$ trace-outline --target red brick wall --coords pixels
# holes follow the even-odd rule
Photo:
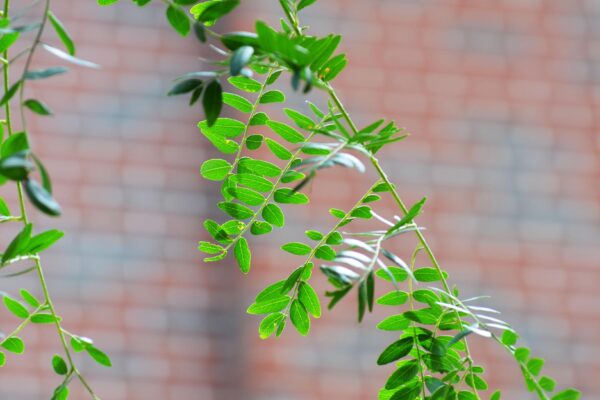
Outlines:
[[[101,369],[83,360],[83,368],[105,399],[175,398],[180,399],[371,399],[388,371],[374,366],[377,354],[393,337],[372,328],[384,314],[369,315],[360,327],[355,322],[355,304],[351,299],[315,323],[308,339],[288,331],[284,338],[262,342],[255,336],[258,320],[243,313],[259,288],[290,273],[297,261],[283,256],[277,247],[286,240],[299,239],[306,227],[326,228],[333,222],[321,216],[329,205],[349,206],[372,181],[372,175],[336,183],[328,171],[310,188],[312,208],[290,208],[291,230],[254,241],[255,263],[249,279],[242,279],[232,264],[204,266],[194,248],[201,234],[201,219],[216,212],[211,205],[218,187],[201,181],[196,168],[213,153],[194,128],[201,110],[186,108],[184,100],[163,97],[173,76],[201,66],[196,57],[204,51],[191,40],[183,40],[165,26],[161,5],[139,10],[128,4],[99,10],[93,2],[55,1],[57,11],[79,42],[80,55],[104,65],[101,71],[74,70],[70,75],[35,85],[35,94],[54,106],[58,117],[36,121],[32,129],[34,144],[52,172],[66,216],[56,221],[37,216],[42,226],[61,226],[67,233],[65,240],[45,257],[50,284],[69,329],[93,337],[113,355],[114,369]],[[466,295],[492,294],[489,305],[503,310],[503,318],[513,323],[537,354],[547,357],[547,372],[564,384],[583,388],[585,399],[600,399],[599,362],[600,209],[597,98],[600,8],[595,0],[501,0],[495,1],[319,0],[319,6],[307,10],[304,20],[318,33],[343,32],[350,65],[336,84],[351,111],[362,124],[382,116],[397,119],[413,136],[382,155],[408,204],[429,195],[426,212],[420,221],[445,268]],[[43,398],[54,381],[45,374],[51,354],[58,349],[52,329],[28,330],[28,355],[13,359],[0,374],[0,397],[19,400]],[[483,340],[474,340],[476,357],[489,365],[487,376],[513,399],[525,398],[518,372],[508,356]],[[276,1],[253,0],[227,22],[230,30],[251,29],[255,17],[277,22]],[[9,285],[34,287],[35,280],[25,276]],[[397,245],[403,255],[415,242],[405,237]],[[302,99],[291,94],[289,103],[302,107]],[[322,293],[327,286],[318,274],[315,280]],[[56,61],[40,56],[39,64]]]

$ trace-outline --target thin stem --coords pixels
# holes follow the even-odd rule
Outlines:
[[[27,132],[27,125],[24,108],[24,97],[26,82],[26,76],[33,60],[33,57],[39,44],[47,22],[50,9],[50,0],[45,0],[43,14],[40,26],[37,32],[27,56],[21,78],[21,85],[19,89],[19,107],[22,126],[23,131]]]

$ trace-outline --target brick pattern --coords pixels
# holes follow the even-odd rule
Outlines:
[[[377,354],[394,336],[372,329],[388,310],[379,310],[360,326],[355,323],[355,299],[350,299],[315,323],[308,339],[289,332],[277,341],[261,341],[255,335],[258,320],[243,313],[257,291],[290,272],[298,261],[280,254],[279,244],[299,238],[306,227],[326,229],[333,221],[322,217],[329,206],[348,207],[374,179],[341,172],[348,180],[333,182],[334,174],[326,172],[309,189],[313,208],[289,208],[290,231],[254,241],[254,269],[249,278],[241,278],[232,264],[205,267],[193,246],[201,234],[201,218],[216,212],[211,205],[218,188],[199,179],[197,167],[214,153],[196,132],[200,109],[186,109],[184,100],[163,97],[173,76],[200,66],[197,58],[204,50],[192,40],[183,40],[166,27],[161,4],[139,10],[127,3],[101,10],[92,2],[55,1],[55,10],[77,39],[80,55],[103,65],[100,71],[75,69],[68,75],[32,85],[32,93],[48,102],[58,113],[54,119],[36,119],[31,128],[34,145],[55,178],[56,194],[66,211],[58,221],[35,215],[41,227],[60,226],[68,236],[44,258],[51,288],[70,330],[94,337],[113,357],[115,368],[102,370],[81,357],[82,368],[105,399],[371,399],[388,370],[374,366]],[[492,294],[488,304],[502,310],[537,353],[548,358],[547,371],[561,382],[583,388],[585,399],[600,399],[597,332],[600,328],[598,293],[600,256],[599,138],[597,117],[598,7],[596,0],[501,0],[490,2],[467,0],[322,0],[317,8],[306,10],[304,19],[317,33],[341,32],[351,64],[336,84],[349,109],[362,125],[383,115],[397,120],[412,132],[411,138],[383,154],[383,161],[409,203],[429,195],[428,209],[420,221],[445,268],[467,295]],[[58,349],[51,327],[27,330],[28,351],[0,373],[0,397],[19,400],[42,399],[57,380],[47,374],[50,356]],[[489,366],[488,375],[493,384],[506,389],[506,399],[525,399],[518,371],[507,355],[483,340],[473,340],[476,357]],[[255,17],[277,23],[275,1],[254,0],[225,22],[234,30],[251,29]],[[7,281],[8,290],[36,284],[30,276]],[[416,243],[409,236],[398,241],[398,253],[407,254]],[[40,53],[38,65],[54,65],[57,61]],[[13,320],[0,310],[0,329]],[[302,98],[290,94],[289,103],[302,108]],[[317,275],[316,286],[322,294],[328,285]],[[2,195],[14,202],[13,190],[4,186]],[[389,202],[381,214],[395,213]],[[314,93],[314,100],[324,105],[323,97]],[[76,390],[73,398],[86,398]]]

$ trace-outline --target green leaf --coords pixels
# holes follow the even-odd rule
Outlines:
[[[295,192],[291,189],[287,188],[282,188],[275,191],[273,197],[276,202],[284,204],[307,204],[309,201],[308,197],[302,193]]]
[[[250,150],[256,150],[260,148],[262,144],[264,138],[262,135],[258,134],[253,134],[255,135],[251,135],[246,138],[246,147]]]
[[[230,61],[230,72],[231,76],[236,76],[240,74],[242,70],[250,61],[254,53],[254,48],[250,46],[241,46],[233,52]]]
[[[221,85],[218,81],[214,80],[207,86],[204,92],[203,97],[203,107],[205,114],[208,126],[212,126],[217,120],[221,112],[223,103],[222,89]]]
[[[494,392],[490,398],[490,400],[501,400],[501,393],[498,389],[498,391]]]
[[[470,387],[474,388],[478,390],[487,390],[488,386],[486,382],[478,375],[474,374],[468,374],[465,379],[465,383]]]
[[[283,213],[280,207],[275,204],[269,204],[262,210],[262,218],[266,221],[280,228],[283,228],[285,224],[285,218]]]
[[[53,12],[49,10],[48,13],[48,17],[56,33],[65,47],[67,51],[70,55],[74,56],[76,51],[74,42],[73,41],[66,29],[60,20],[56,16]]]
[[[530,353],[530,349],[523,347],[519,348],[517,348],[514,353],[514,356],[516,360],[523,363],[527,361],[529,357]]]
[[[247,242],[245,238],[241,237],[236,244],[234,250],[234,255],[240,269],[242,273],[246,274],[249,272],[251,265],[251,253]]]
[[[309,230],[305,232],[305,233],[308,238],[312,240],[318,241],[323,239],[323,234],[317,231],[313,230]]]
[[[553,379],[549,377],[543,376],[539,381],[540,386],[547,392],[551,392],[555,390],[556,383]]]
[[[8,351],[17,354],[21,354],[23,353],[25,349],[25,345],[23,341],[18,337],[14,336],[5,339],[1,346]]]
[[[4,158],[14,155],[18,153],[25,152],[29,150],[29,145],[27,137],[23,132],[19,132],[12,135],[7,138],[2,144],[1,153],[1,157]]]
[[[251,189],[246,188],[242,187],[237,187],[233,188],[229,188],[228,191],[233,197],[241,202],[251,206],[257,206],[262,205],[265,200],[263,196],[259,193]]]
[[[352,217],[366,219],[371,219],[372,215],[371,208],[367,206],[360,206],[351,211],[351,215]]]
[[[2,256],[1,260],[2,264],[6,263],[7,261],[16,257],[22,254],[22,252],[27,246],[31,238],[32,224],[27,224],[11,242],[7,248]]]
[[[38,209],[48,215],[53,216],[57,216],[61,215],[62,211],[60,206],[48,191],[41,186],[34,180],[30,179],[25,181],[25,190],[32,204]]]
[[[501,339],[502,343],[508,346],[513,346],[517,343],[518,339],[518,335],[515,333],[511,331],[507,330],[505,330],[502,335]]]
[[[24,301],[32,307],[36,308],[40,306],[40,303],[35,296],[25,289],[20,289],[20,294]]]
[[[54,355],[52,359],[52,366],[54,371],[59,375],[66,375],[68,372],[68,368],[66,363],[64,359],[59,355]]]
[[[299,127],[307,130],[311,130],[315,128],[316,124],[311,118],[297,111],[292,109],[287,108],[283,110],[287,116]]]
[[[272,90],[265,93],[261,96],[259,101],[261,104],[265,104],[276,103],[285,102],[285,97],[284,93],[278,90]]]
[[[367,299],[367,292],[366,281],[362,280],[359,285],[357,293],[358,293],[358,322],[360,323],[364,317],[365,311],[366,311]]]
[[[234,138],[238,136],[243,134],[246,128],[244,123],[235,119],[229,118],[218,118],[212,126],[208,126],[207,122],[203,121],[199,123],[199,127],[202,131],[206,131],[218,136],[225,138]]]
[[[301,143],[305,141],[305,137],[301,133],[297,131],[293,128],[286,124],[276,121],[270,120],[266,122],[267,126],[273,130],[277,134],[287,141],[294,144]]]
[[[276,177],[280,175],[282,171],[278,166],[272,163],[265,161],[261,160],[257,160],[245,157],[239,160],[239,164],[241,169],[246,169],[251,171],[258,175],[272,177]]]
[[[321,79],[326,82],[330,81],[336,78],[340,72],[344,69],[348,62],[344,54],[341,54],[334,57],[324,64],[320,71],[319,71],[321,75]]]
[[[51,399],[52,400],[67,400],[69,396],[69,390],[67,386],[64,386],[67,384],[63,384],[56,388]],[[103,1],[101,0],[100,0],[98,1]],[[137,1],[142,1],[140,0],[139,0]]]
[[[111,361],[108,355],[107,355],[103,352],[95,347],[91,345],[87,345],[85,349],[89,356],[102,366],[111,367],[112,365]]]
[[[318,0],[302,0],[298,3],[297,10],[298,11],[299,11],[311,5],[317,1]]]
[[[9,179],[17,181],[21,181],[27,179],[29,172],[33,167],[33,165],[27,158],[25,153],[19,153],[0,160],[0,175]]]
[[[244,113],[248,113],[252,112],[253,108],[254,108],[252,103],[243,97],[236,94],[230,93],[223,93],[223,102],[228,105],[237,110]]]
[[[120,0],[97,0],[97,1],[100,6],[107,6],[115,3],[119,1]]]
[[[46,69],[40,70],[31,70],[27,71],[25,75],[25,79],[30,80],[36,80],[48,78],[57,75],[63,74],[69,71],[66,67],[51,67]]]
[[[437,269],[433,268],[421,268],[414,271],[414,276],[417,281],[422,282],[433,282],[440,281],[441,277]]]
[[[335,231],[336,232],[332,232],[328,237],[326,241],[326,244],[331,245],[340,245],[343,241],[343,237],[339,232]]]
[[[554,395],[551,399],[554,400],[576,400],[580,398],[581,394],[579,391],[571,388],[564,390]]]
[[[266,339],[270,337],[275,331],[277,327],[285,317],[285,315],[281,313],[274,313],[265,317],[261,322],[259,328],[259,337],[262,339]]]
[[[53,324],[60,320],[61,319],[50,314],[45,314],[41,313],[43,314],[36,314],[31,317],[31,322],[35,324]]]
[[[315,253],[315,257],[322,260],[331,261],[335,259],[337,255],[336,253],[330,246],[326,245],[322,245],[317,249]]]
[[[21,304],[20,302],[5,295],[3,298],[3,302],[6,308],[14,315],[19,318],[24,319],[28,318],[30,314],[26,307]]]
[[[203,2],[194,7],[190,10],[198,21],[206,23],[208,25],[212,25],[214,22],[230,12],[234,9],[240,4],[240,0],[222,0],[217,2],[209,1],[207,6],[200,8],[197,6],[202,6]]]
[[[208,125],[207,121],[201,121],[198,126],[204,136],[220,151],[226,154],[233,154],[237,152],[239,148],[239,144],[234,141],[229,139],[218,132],[212,129]]]
[[[247,309],[247,313],[254,315],[267,314],[281,311],[285,309],[291,299],[289,296],[285,295],[281,296],[276,297],[271,297],[263,300],[259,302],[258,301],[254,303]]]
[[[42,252],[50,247],[64,236],[64,232],[54,229],[46,231],[31,238],[24,252],[30,254],[36,254]]]
[[[263,302],[269,299],[278,298],[287,293],[282,293],[282,290],[285,284],[286,280],[282,280],[270,285],[264,289],[256,296],[255,301],[257,303]]]
[[[529,372],[535,376],[539,375],[545,363],[543,359],[539,358],[531,358],[527,363],[527,367],[529,370]]]
[[[388,270],[381,269],[376,272],[376,275],[380,278],[386,281],[391,282],[394,280],[397,282],[402,282],[408,278],[408,273],[403,269],[398,267],[390,266],[386,268]],[[393,280],[392,279],[393,276]]]
[[[2,352],[0,350],[0,367],[3,367],[5,365],[6,361],[6,355]]]
[[[191,29],[191,24],[185,11],[178,5],[170,4],[166,11],[166,15],[167,19],[172,27],[177,32],[182,36],[187,36]]]
[[[229,78],[228,79],[229,83],[233,86],[240,90],[247,92],[254,93],[259,92],[262,88],[262,84],[259,82],[250,78],[243,76],[234,76]]]
[[[321,314],[321,308],[319,298],[314,290],[309,284],[305,282],[301,282],[298,289],[298,299],[309,313],[311,314],[316,318],[320,318]]]
[[[261,221],[254,221],[251,226],[250,230],[252,235],[262,235],[270,233],[273,229],[271,224],[267,222]]]
[[[2,216],[7,217],[11,215],[10,208],[9,210],[8,206],[4,200],[5,199],[0,198],[0,216]]]
[[[266,138],[265,140],[268,147],[274,155],[278,158],[282,160],[289,160],[293,157],[292,153],[283,146],[275,141],[269,138]]]
[[[409,296],[406,292],[398,291],[392,291],[378,298],[376,302],[381,305],[396,306],[402,305],[407,301]]]
[[[204,253],[209,254],[218,254],[224,251],[224,249],[222,246],[208,242],[204,241],[200,241],[199,243],[198,250]]]
[[[188,93],[202,87],[203,81],[199,79],[187,79],[181,81],[177,83],[171,88],[167,94],[169,96],[179,95]]]
[[[281,249],[292,254],[297,255],[305,255],[309,254],[312,250],[313,249],[309,246],[303,243],[297,242],[291,242],[282,246]]]
[[[10,48],[18,39],[21,33],[17,32],[12,32],[14,33],[9,33],[5,34],[0,37],[0,52],[3,52],[2,53]]]
[[[400,228],[408,224],[412,223],[415,218],[420,214],[423,207],[427,199],[426,197],[415,204],[411,208],[408,212],[401,220],[388,230],[386,234],[389,235],[393,233]]]
[[[399,340],[395,342],[390,345],[382,352],[377,361],[377,365],[384,365],[396,361],[409,354],[413,346],[413,337],[408,337]]]
[[[411,321],[405,318],[403,314],[396,314],[398,315],[393,315],[386,318],[380,322],[377,326],[378,329],[386,331],[401,331],[407,329],[410,325]]]
[[[52,115],[53,114],[49,107],[42,102],[38,100],[34,99],[29,99],[23,102],[23,104],[33,112],[39,115],[48,116]]]
[[[414,360],[409,362],[402,364],[388,379],[385,385],[385,389],[394,389],[402,385],[416,377],[419,371],[419,366],[418,361]]]
[[[203,177],[208,180],[215,181],[220,181],[224,180],[232,169],[232,165],[225,160],[221,159],[211,159],[206,161],[202,164],[200,172]]]
[[[266,125],[266,123],[269,119],[269,118],[266,113],[262,112],[258,112],[260,113],[257,113],[250,119],[249,124],[251,126],[257,126]]]
[[[2,98],[0,100],[0,106],[4,106],[7,102],[11,100],[18,90],[22,82],[22,81],[18,80],[20,81],[15,82],[4,94]]]
[[[47,170],[40,159],[32,153],[31,155],[35,163],[39,173],[42,180],[42,186],[48,193],[52,194],[52,184],[50,176]]]
[[[259,192],[270,192],[273,188],[273,184],[266,179],[260,176],[247,173],[241,173],[234,176],[234,181],[249,188],[253,189]]]
[[[305,336],[309,333],[310,329],[310,320],[307,312],[303,305],[297,300],[293,300],[290,309],[290,318],[292,323],[297,330],[301,335]]]

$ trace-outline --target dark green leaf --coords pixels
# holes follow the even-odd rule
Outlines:
[[[55,372],[59,375],[65,375],[68,373],[68,369],[67,365],[65,361],[62,357],[58,355],[54,355],[52,359],[52,366]]]
[[[419,366],[418,361],[414,360],[403,364],[389,377],[385,385],[385,389],[394,389],[400,386],[405,384],[410,381],[415,377],[416,377],[420,369]]]
[[[167,94],[169,96],[179,95],[188,93],[193,91],[198,88],[201,88],[203,84],[203,81],[199,79],[187,79],[179,82],[174,85]]]
[[[47,105],[40,101],[35,99],[29,99],[23,102],[23,104],[33,112],[40,115],[47,116],[51,115],[53,114],[49,107]]]
[[[393,343],[384,350],[379,357],[377,361],[377,365],[384,365],[396,361],[409,354],[413,346],[413,337],[408,337],[399,340]]]
[[[31,238],[32,224],[27,224],[11,242],[7,248],[2,256],[2,264],[6,263],[7,261],[20,255],[26,249],[29,242]]]
[[[250,46],[242,46],[235,50],[231,57],[230,64],[230,72],[231,76],[235,76],[239,75],[242,70],[250,61],[254,53],[254,48]]]
[[[63,74],[69,71],[66,67],[58,66],[60,67],[51,67],[46,69],[40,70],[31,70],[27,71],[25,75],[25,79],[30,80],[36,80],[48,78],[57,75]]]
[[[20,81],[15,82],[4,94],[2,98],[0,100],[0,106],[4,106],[16,93],[21,85],[22,81],[18,80]]]
[[[220,84],[218,81],[214,80],[207,86],[204,92],[203,97],[203,107],[205,114],[208,126],[210,127],[215,123],[221,112],[223,103],[222,89]]]
[[[25,181],[25,190],[29,198],[33,205],[41,211],[48,215],[53,216],[57,216],[61,215],[62,211],[59,204],[55,201],[50,193],[45,189],[35,180],[30,179]]]

